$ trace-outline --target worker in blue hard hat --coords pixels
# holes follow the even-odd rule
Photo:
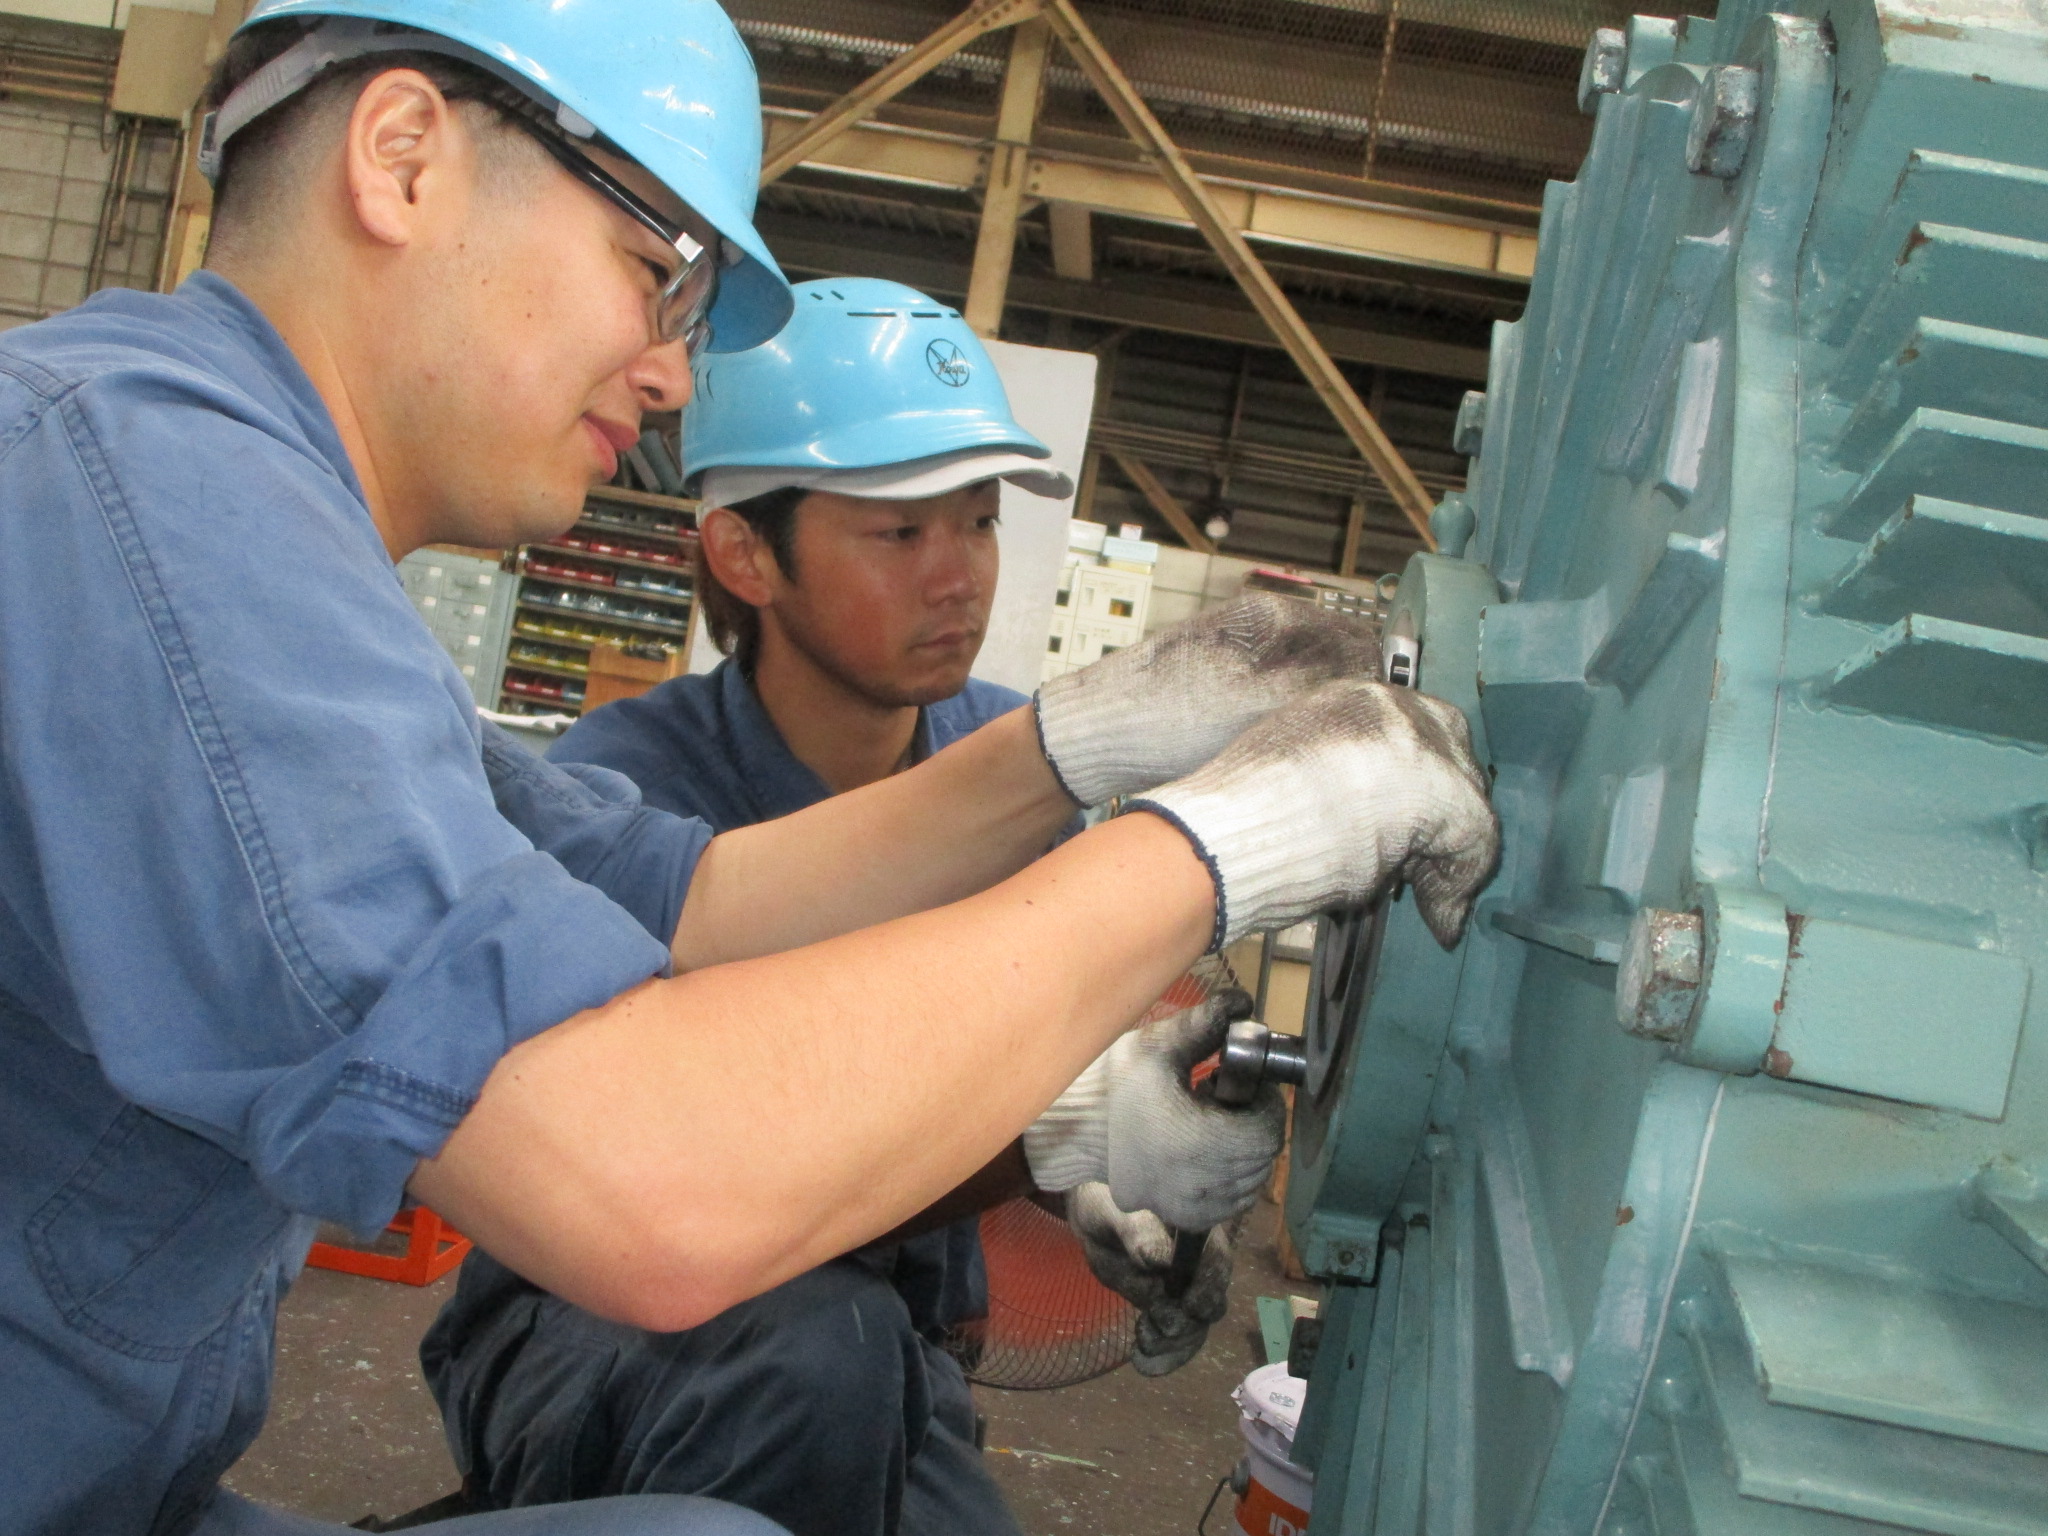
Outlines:
[[[619,775],[549,766],[479,721],[465,683],[404,598],[392,561],[432,541],[499,547],[564,531],[648,415],[688,403],[691,352],[758,344],[787,319],[788,291],[748,223],[759,152],[758,98],[744,47],[710,0],[260,0],[209,84],[203,147],[217,189],[207,267],[172,295],[113,292],[0,339],[0,1412],[0,1532],[186,1536],[330,1529],[262,1510],[218,1486],[266,1411],[275,1310],[320,1219],[375,1234],[408,1199],[429,1204],[518,1273],[591,1312],[658,1330],[692,1326],[901,1224],[988,1163],[1205,947],[1404,879],[1448,940],[1492,858],[1491,823],[1455,710],[1354,680],[1362,655],[1317,614],[1252,608],[1109,658],[899,776],[730,834],[647,807]],[[1140,1157],[1099,1122],[1068,1148],[1128,1208],[1203,1226],[1241,1192],[1205,1184],[1198,1159]],[[727,1503],[654,1496],[474,1517],[467,1531],[761,1533],[775,1526]],[[1076,805],[1115,795],[1140,808],[1039,857]]]
[[[998,582],[998,491],[1006,481],[1047,500],[1019,511],[1063,518],[1072,482],[1014,416],[994,363],[955,310],[907,286],[869,278],[799,283],[792,323],[766,347],[704,359],[683,425],[684,470],[703,503],[697,589],[713,637],[730,660],[586,714],[549,752],[553,760],[612,768],[633,780],[647,803],[727,831],[793,812],[901,772],[1028,702],[1015,691],[970,676]],[[683,1333],[655,1333],[602,1319],[547,1294],[486,1254],[473,1252],[421,1355],[475,1499],[501,1505],[630,1492],[718,1492],[810,1536],[1002,1536],[1017,1529],[976,1449],[974,1406],[947,1334],[987,1312],[976,1211],[1021,1193],[1067,1191],[1057,1160],[1067,1118],[1098,1096],[1093,1077],[914,1231],[836,1259]],[[1172,1245],[1156,1217],[1108,1216],[1102,1184],[1073,1202],[1092,1252],[1114,1249],[1103,1270],[1143,1308],[1135,1363],[1155,1375],[1189,1360],[1227,1301],[1230,1242],[1219,1230],[1187,1292],[1165,1297],[1162,1270]],[[1263,1184],[1278,1142],[1268,1114],[1209,1118],[1204,1160],[1231,1184]],[[1225,1015],[1213,1006],[1155,1030],[1205,1054]],[[566,1392],[581,1405],[573,1420],[551,1409]],[[1161,1093],[1185,1098],[1182,1079],[1157,1078]],[[1117,1101],[1125,1118],[1147,1104],[1134,1092]],[[1095,1078],[1131,1070],[1118,1055]]]

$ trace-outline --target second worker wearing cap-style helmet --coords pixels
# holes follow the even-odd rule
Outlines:
[[[955,310],[906,285],[879,279],[820,279],[795,286],[791,322],[767,344],[699,363],[693,400],[683,417],[682,458],[687,490],[712,507],[729,506],[772,490],[794,487],[872,498],[932,497],[979,480],[1001,478],[1039,495],[1062,499],[1072,493],[1071,479],[1048,463],[1051,450],[1015,420],[1002,382],[983,345]]]
[[[717,541],[716,515],[737,515],[773,548],[785,576],[794,576],[794,522],[805,493],[822,492],[873,503],[926,502],[981,482],[1002,481],[1058,502],[1072,494],[1071,478],[1050,462],[1050,449],[1017,421],[989,352],[954,309],[908,286],[876,278],[814,280],[797,285],[792,320],[772,341],[754,349],[699,360],[692,402],[683,415],[681,454],[686,487],[714,515],[708,542]],[[751,672],[760,619],[723,588],[707,553],[699,558],[700,606],[715,641]]]

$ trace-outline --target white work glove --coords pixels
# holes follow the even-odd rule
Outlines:
[[[1284,1137],[1284,1105],[1276,1087],[1269,1087],[1242,1109],[1219,1106],[1189,1088],[1190,1070],[1221,1047],[1232,1020],[1250,1016],[1250,998],[1234,989],[1120,1037],[1022,1135],[1027,1161],[1038,1189],[1057,1193],[1090,1182],[1106,1182],[1117,1205],[1127,1211],[1149,1210],[1174,1227],[1194,1231],[1220,1225],[1251,1205],[1265,1184]]]
[[[1150,1377],[1167,1375],[1192,1359],[1201,1349],[1210,1326],[1227,1313],[1233,1251],[1229,1226],[1210,1228],[1194,1277],[1182,1295],[1171,1295],[1168,1280],[1174,1253],[1175,1233],[1150,1211],[1127,1213],[1118,1208],[1106,1183],[1090,1182],[1069,1191],[1066,1202],[1068,1224],[1081,1241],[1092,1272],[1103,1285],[1123,1296],[1139,1311],[1131,1362],[1137,1373]]]
[[[1041,744],[1055,775],[1079,805],[1091,807],[1177,779],[1207,762],[1255,721],[1331,679],[1379,675],[1380,647],[1375,633],[1357,622],[1298,600],[1256,591],[1041,685],[1035,703]]]
[[[1368,680],[1330,683],[1252,726],[1208,765],[1125,806],[1159,813],[1189,835],[1216,880],[1217,912],[1212,948],[1220,949],[1248,932],[1282,929],[1322,910],[1365,903],[1402,879],[1414,890],[1420,915],[1445,949],[1459,941],[1475,895],[1496,868],[1499,828],[1488,802],[1486,777],[1472,756],[1467,722],[1457,707],[1414,691]]]

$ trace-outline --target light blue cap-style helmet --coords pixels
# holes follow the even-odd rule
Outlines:
[[[719,506],[784,487],[822,488],[857,496],[914,498],[939,494],[980,479],[1003,478],[1044,496],[1071,495],[1070,478],[1046,463],[1052,450],[1015,420],[1004,386],[986,350],[956,310],[904,285],[876,278],[808,280],[795,286],[792,319],[773,339],[750,350],[703,358],[697,363],[693,399],[682,415],[681,453],[686,491]]]
[[[402,47],[423,48],[464,59],[505,79],[555,115],[563,129],[578,140],[600,135],[656,179],[717,231],[725,243],[723,272],[710,314],[714,352],[751,348],[777,333],[790,314],[790,287],[752,224],[762,152],[758,83],[751,57],[728,17],[713,0],[258,0],[242,29],[280,20],[334,18],[336,39],[326,63]],[[237,123],[201,144],[202,166],[217,167],[222,146]],[[259,111],[311,81],[308,75],[256,104]],[[378,35],[369,24],[388,24],[430,36]]]

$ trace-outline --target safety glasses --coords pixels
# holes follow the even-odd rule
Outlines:
[[[546,149],[570,174],[598,192],[676,251],[680,264],[655,295],[652,304],[653,333],[663,345],[680,340],[693,358],[709,345],[713,335],[709,314],[718,293],[721,242],[713,234],[709,246],[667,218],[620,180],[547,126],[520,112],[512,119]]]

